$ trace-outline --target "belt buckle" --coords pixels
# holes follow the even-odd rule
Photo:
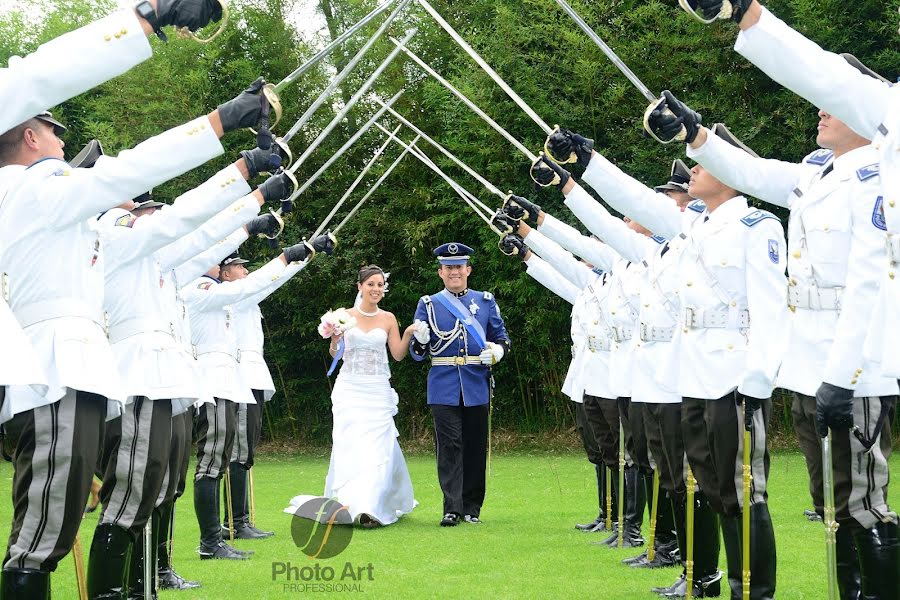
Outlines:
[[[10,298],[9,287],[8,274],[4,272],[0,274],[0,296],[8,303]]]
[[[651,337],[648,331],[648,327],[643,321],[640,325],[640,337],[642,341],[650,341],[649,338]]]
[[[195,360],[199,358],[198,357],[197,346],[193,344],[191,346],[192,355]]]
[[[684,307],[683,311],[685,322],[685,326],[689,328],[695,328],[695,321],[696,313],[692,307]]]
[[[455,364],[458,366],[464,366],[466,363],[466,357],[462,356],[459,356],[455,357]]]
[[[240,363],[241,361],[241,351],[239,348],[236,353],[236,362]]]
[[[891,265],[893,266],[900,262],[900,235],[888,232],[886,236],[886,245],[888,258]]]

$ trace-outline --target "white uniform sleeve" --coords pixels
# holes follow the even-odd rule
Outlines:
[[[546,213],[544,218],[537,230],[573,254],[592,264],[596,264],[605,261],[610,249],[601,241],[592,237],[583,235],[580,231]]]
[[[673,200],[664,194],[656,192],[625,173],[595,151],[582,177],[612,208],[634,220],[657,235],[671,239],[683,230],[682,213]]]
[[[687,146],[687,156],[697,162],[724,184],[743,194],[749,195],[771,204],[788,208],[793,194],[791,193],[807,168],[800,164],[770,159],[754,157],[708,131],[707,141],[697,149]]]
[[[50,227],[60,229],[84,220],[135,197],[220,155],[224,150],[208,119],[204,116],[153,137],[114,157],[101,156],[93,168],[87,169],[74,169],[61,161],[49,160],[38,163],[30,168],[54,169],[52,176],[46,178],[38,193],[39,200],[34,208]]]
[[[234,232],[243,234],[237,245],[243,243],[248,237],[243,226],[257,216],[260,208],[255,198],[249,195],[239,199],[210,219],[199,228],[159,251],[159,257],[162,269],[166,271],[180,266],[208,250],[213,249]],[[207,266],[194,275],[191,280],[206,272]],[[231,250],[222,256],[227,256]]]
[[[133,9],[122,9],[102,19],[43,44],[34,52],[24,57],[15,56],[9,59],[8,67],[0,70],[0,130],[0,135],[43,111],[65,101],[125,72],[151,56],[151,48]]]
[[[851,195],[851,245],[848,259],[846,283],[841,300],[841,309],[835,332],[835,338],[830,350],[825,369],[825,382],[847,389],[855,389],[857,380],[863,367],[863,349],[868,328],[866,316],[871,315],[873,302],[877,296],[886,261],[885,252],[885,232],[874,225],[873,215],[876,209],[880,184],[876,178],[871,185],[858,181]]]
[[[601,203],[597,202],[580,186],[576,185],[566,197],[565,203],[580,221],[594,234],[600,238],[620,255],[629,261],[638,262],[657,250],[658,244],[648,237],[630,229],[622,220],[613,216]]]
[[[152,253],[174,242],[199,227],[214,214],[222,209],[235,198],[240,198],[251,190],[236,167],[232,165],[218,173],[203,184],[181,196],[182,199],[187,199],[163,210],[137,219],[130,227],[124,228],[128,230],[128,235],[114,237],[108,245],[108,263],[115,268]],[[253,198],[243,198],[242,202],[250,202],[255,206],[259,206]],[[168,265],[161,265],[165,271],[169,269]]]
[[[303,261],[289,263],[277,277],[276,279],[263,289],[240,302],[239,305],[254,304],[258,304],[263,301],[285,284],[295,275],[304,269],[309,264],[310,258]]]
[[[783,230],[779,222],[773,219],[766,219],[751,228],[746,237],[745,260],[746,267],[745,271],[747,299],[750,318],[746,356],[746,367],[744,377],[738,388],[741,393],[756,398],[769,398],[775,386],[775,380],[788,339],[790,325],[786,299],[787,282],[785,277],[786,245]]]
[[[227,256],[239,248],[241,244],[249,238],[245,229],[241,227],[224,238],[219,239],[204,251],[197,254],[188,260],[175,267],[175,278],[177,282],[192,281],[207,272],[213,266],[220,263]]]
[[[534,279],[555,294],[573,305],[579,292],[578,288],[537,255],[533,253],[526,262],[527,267],[526,272]]]
[[[756,25],[740,33],[735,44],[735,49],[774,80],[845,123],[862,136],[871,140],[888,112],[892,94],[887,84],[863,74],[838,55],[824,50],[763,8],[761,18]]]
[[[201,312],[221,309],[226,306],[236,304],[261,291],[277,279],[286,267],[280,257],[272,260],[243,279],[235,281],[222,282],[217,285],[205,287],[201,287],[191,284],[181,289],[182,297],[190,310],[195,310]]]
[[[570,253],[555,242],[536,230],[532,229],[525,238],[525,242],[532,251],[536,253],[579,289],[583,288],[595,278],[592,269],[578,260]],[[608,247],[602,263],[594,265],[606,270],[610,270],[612,265],[618,257],[614,251]]]

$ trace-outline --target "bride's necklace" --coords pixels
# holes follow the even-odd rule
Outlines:
[[[371,312],[367,312],[363,310],[359,307],[357,307],[357,311],[362,315],[369,317],[373,317],[378,315],[380,312],[380,308],[376,307],[375,311]]]

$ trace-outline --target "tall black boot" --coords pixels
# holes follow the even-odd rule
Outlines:
[[[859,558],[854,540],[850,523],[843,523],[838,528],[835,535],[836,543],[837,577],[841,600],[861,600],[861,580]]]
[[[674,514],[671,499],[667,491],[661,489],[658,500],[657,519],[655,528],[654,551],[654,560],[647,560],[630,563],[633,568],[657,568],[673,566],[677,565],[678,543],[675,531]]]
[[[90,551],[87,579],[88,595],[93,600],[123,600],[127,598],[130,560],[134,537],[130,531],[110,523],[101,523],[96,527]]]
[[[639,472],[638,486],[642,488],[644,496],[646,500],[647,512],[648,517],[652,517],[653,495],[653,470],[648,473],[643,472]],[[649,563],[647,559],[649,549],[645,548],[643,552],[636,556],[623,559],[621,562],[630,566],[635,566]]]
[[[751,504],[750,513],[751,537],[750,542],[750,570],[751,574],[750,589],[750,600],[771,600],[775,597],[777,565],[774,529],[767,503]]]
[[[732,600],[740,600],[742,596],[742,558],[741,535],[741,516],[721,516],[721,522],[722,536],[725,543],[728,581]]]
[[[157,578],[159,589],[174,589],[179,590],[199,588],[199,582],[186,581],[174,571],[169,554],[169,547],[172,541],[172,530],[174,514],[174,500],[165,502],[154,510],[154,519],[158,521],[159,527],[157,550]]]
[[[606,497],[605,499],[606,481],[605,468],[601,465],[594,465],[597,483],[599,512],[595,520],[589,523],[580,524],[576,524],[575,529],[586,532],[599,532],[605,530],[605,507]]]
[[[50,599],[50,572],[30,569],[4,569],[0,575],[0,600],[34,599],[39,600]]]
[[[275,532],[263,531],[258,529],[249,523],[248,480],[248,468],[239,462],[231,462],[229,472],[231,483],[233,517],[235,530],[234,535],[235,539],[259,539],[273,536]],[[227,534],[228,525],[226,521],[224,525]]]
[[[718,597],[721,592],[721,584],[722,574],[718,569],[718,560],[720,547],[719,538],[719,521],[709,504],[708,500],[701,491],[694,494],[694,518],[693,555],[694,563],[692,576],[693,580],[692,597]],[[663,596],[667,598],[679,598],[685,596],[687,583],[686,578],[670,592]],[[685,528],[685,546],[683,560],[687,561],[687,546],[688,542]]]
[[[638,467],[635,465],[625,468],[626,493],[625,498],[626,502],[624,514],[625,525],[624,542],[624,547],[639,547],[644,545],[645,541],[641,534],[641,530],[646,502],[644,479]]]
[[[146,600],[144,586],[144,566],[145,554],[144,550],[145,538],[145,532],[142,528],[140,533],[136,536],[132,550],[129,573],[129,581],[128,600]],[[158,545],[159,530],[156,511],[154,511],[153,520],[151,527],[152,531],[151,538],[151,548],[155,549]],[[150,564],[152,600],[157,600],[156,587],[156,565]],[[155,563],[154,556],[151,554],[150,561]]]
[[[677,564],[681,564],[684,568],[687,554],[686,513],[686,497],[682,497],[673,499],[671,505],[673,515],[679,560]],[[665,596],[667,594],[673,593],[679,586],[683,589],[686,578],[686,569],[683,568],[681,575],[676,579],[675,583],[668,586],[651,588],[651,592]]]
[[[859,556],[862,586],[862,597],[866,600],[897,600],[900,596],[900,528],[897,523],[888,523],[880,522],[870,529],[854,528],[853,537]]]
[[[246,555],[238,553],[225,544],[222,538],[222,530],[219,518],[219,497],[218,492],[219,480],[207,477],[200,477],[194,483],[194,505],[200,531],[200,545],[199,552],[201,559],[227,559],[238,560],[247,559]]]

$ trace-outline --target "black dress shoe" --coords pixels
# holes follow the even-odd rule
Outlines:
[[[711,575],[694,580],[692,592],[692,597],[696,598],[709,597],[718,597],[721,593],[721,580],[724,574],[720,571],[717,571]],[[687,587],[687,583],[686,579],[682,579],[674,589],[667,593],[661,593],[660,596],[664,598],[671,599],[682,598],[686,596]]]
[[[647,557],[647,550],[645,550],[640,554],[633,557],[629,557],[621,560],[622,564],[630,565],[637,562],[646,561]]]
[[[234,539],[260,539],[270,537],[275,534],[272,532],[265,532],[257,529],[245,523],[235,523]],[[226,527],[223,531],[223,537],[230,539],[230,532]]]
[[[464,517],[465,522],[475,524],[481,524],[482,522],[479,518],[478,516],[470,515],[466,514]]]
[[[598,516],[594,521],[587,523],[576,524],[575,529],[580,531],[587,532],[591,532],[599,525],[603,522],[602,518]]]
[[[820,522],[824,520],[815,510],[809,509],[805,509],[803,514],[809,521],[816,522]]]
[[[223,542],[231,551],[245,556],[252,556],[256,552],[253,550],[242,550],[235,547],[231,545],[226,542]]]
[[[212,547],[207,547],[201,546],[199,552],[201,560],[216,559],[241,560],[247,560],[248,556],[227,545],[223,542],[219,542],[218,544]]]
[[[663,596],[667,594],[671,593],[681,585],[685,581],[686,577],[686,573],[683,571],[676,581],[672,584],[668,586],[664,586],[651,588],[651,593],[655,593]]]
[[[440,527],[450,527],[455,526],[459,524],[460,516],[455,513],[446,513],[440,522]]]
[[[158,571],[157,580],[159,589],[164,589],[183,590],[199,588],[201,584],[198,582],[185,580],[171,568]]]

